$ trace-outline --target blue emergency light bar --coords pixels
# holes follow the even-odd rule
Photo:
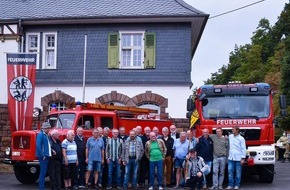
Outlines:
[[[201,93],[203,93],[207,96],[211,96],[230,95],[268,95],[271,93],[271,89],[269,84],[265,83],[245,84],[237,83],[231,83],[227,85],[204,85],[200,87],[201,89]]]

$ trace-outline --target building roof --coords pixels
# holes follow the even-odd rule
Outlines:
[[[204,13],[187,4],[181,0],[58,0],[60,1],[52,0],[1,0],[0,5],[1,9],[0,14],[1,21],[6,20],[21,19],[25,20],[34,19],[49,19],[80,18],[115,17],[120,17],[161,16],[191,16],[204,15]]]
[[[205,26],[208,19],[209,15],[198,10],[189,5],[182,0],[57,0],[0,0],[0,24],[11,23],[17,23],[21,26],[32,25],[50,25],[55,24],[59,25],[74,24],[103,24],[108,23],[112,24],[119,23],[182,23],[191,23],[191,56],[193,57]]]

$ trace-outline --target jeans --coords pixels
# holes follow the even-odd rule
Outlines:
[[[126,165],[125,170],[125,174],[123,187],[126,189],[128,187],[128,183],[130,175],[131,167],[133,170],[133,176],[132,183],[132,187],[135,188],[137,187],[137,174],[139,165],[139,161],[135,159],[130,159],[129,157],[129,160],[127,164]]]
[[[108,165],[108,187],[111,187],[112,186],[113,176],[113,172],[114,174],[115,175],[117,180],[116,183],[117,181],[117,186],[121,187],[119,186],[121,186],[120,183],[120,164],[118,160],[112,161],[111,159]]]
[[[39,159],[40,168],[39,179],[39,190],[44,190],[45,188],[45,179],[48,167],[49,162],[49,158],[47,156],[44,161],[43,158],[43,157],[39,157],[38,159]]]
[[[215,187],[222,186],[223,184],[224,179],[224,175],[226,164],[227,157],[216,157],[218,158],[214,158],[213,163],[213,177],[212,175],[213,182],[213,186]]]
[[[208,166],[208,170],[206,170],[203,174],[203,184],[207,184],[206,178],[206,174],[207,176],[211,171],[212,161],[205,161],[205,165],[206,163],[209,167]]]
[[[156,166],[157,168],[157,174],[158,186],[162,186],[163,184],[162,180],[163,178],[163,160],[158,160],[160,161],[150,161],[149,166],[150,164],[150,183],[149,187],[154,186],[154,181],[155,171]]]
[[[241,161],[236,161],[228,160],[228,176],[229,186],[233,187],[236,186],[240,186],[242,171],[242,166],[240,162]],[[235,175],[234,174],[235,171]],[[234,177],[235,176],[235,180]]]

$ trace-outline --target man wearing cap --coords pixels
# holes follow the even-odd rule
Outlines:
[[[186,186],[193,190],[197,187],[197,190],[200,190],[202,186],[203,178],[203,173],[208,170],[208,165],[206,165],[202,157],[197,156],[197,153],[195,148],[191,148],[193,149],[190,149],[188,155],[187,155],[185,160],[183,163],[183,168],[185,168],[185,172]]]
[[[42,125],[41,130],[37,135],[36,142],[36,157],[38,158],[40,167],[39,180],[39,190],[44,190],[45,188],[45,179],[49,162],[49,158],[52,156],[51,147],[48,136],[48,133],[51,128],[50,124],[48,122],[44,122]]]

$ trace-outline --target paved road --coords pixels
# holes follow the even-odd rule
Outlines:
[[[276,172],[275,178],[272,184],[263,184],[258,182],[258,177],[256,176],[248,176],[242,181],[241,190],[277,190],[285,189],[289,190],[290,188],[290,164],[289,162],[283,163],[277,162],[275,166]],[[29,185],[24,185],[17,181],[13,173],[11,174],[6,174],[0,173],[0,190],[18,190],[23,189],[30,190],[34,190],[38,189],[37,183]],[[172,188],[163,188],[166,190],[170,190],[174,188]],[[49,186],[49,183],[47,183],[47,186]],[[184,189],[179,189],[182,190]]]

